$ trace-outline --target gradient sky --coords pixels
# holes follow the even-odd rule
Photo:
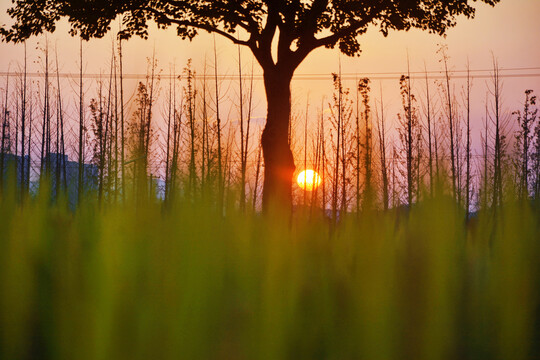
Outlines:
[[[373,27],[361,38],[362,52],[360,57],[351,58],[341,55],[335,50],[319,49],[313,52],[298,69],[296,74],[321,74],[310,80],[300,80],[300,75],[293,83],[293,103],[295,112],[303,114],[308,96],[312,105],[310,113],[315,114],[323,96],[331,96],[332,87],[330,73],[337,72],[339,60],[342,65],[342,72],[351,76],[370,76],[374,78],[372,85],[375,98],[383,88],[388,117],[393,118],[400,109],[399,86],[398,82],[399,74],[407,72],[407,53],[411,71],[423,71],[425,65],[429,71],[441,70],[440,57],[436,54],[439,44],[447,44],[452,70],[464,70],[468,59],[471,70],[487,70],[492,68],[493,57],[497,58],[503,75],[520,74],[537,74],[536,76],[503,78],[503,108],[507,113],[522,108],[524,90],[532,89],[540,93],[540,0],[503,0],[494,8],[484,4],[475,4],[477,11],[475,19],[459,18],[457,27],[450,29],[446,38],[415,30],[407,32],[392,32],[385,38]],[[168,73],[169,65],[174,61],[178,72],[186,63],[188,58],[192,58],[197,71],[201,74],[205,56],[212,72],[213,60],[213,37],[203,32],[191,42],[182,40],[175,35],[174,27],[167,30],[151,29],[149,41],[133,38],[124,44],[124,72],[141,74],[146,71],[147,57],[151,56],[154,45],[162,73]],[[57,45],[61,72],[78,72],[78,40],[67,35],[68,25],[62,21],[55,33],[48,36],[52,46]],[[107,73],[110,60],[112,33],[101,39],[92,40],[84,45],[85,60],[85,74]],[[473,82],[473,132],[478,134],[482,122],[489,79],[475,78]],[[237,73],[237,48],[227,40],[217,37],[220,74],[233,75]],[[15,68],[22,59],[23,46],[0,43],[0,72],[6,72],[8,67]],[[265,114],[264,91],[259,80],[256,92],[256,107],[254,116],[262,120]],[[38,41],[44,42],[42,37],[31,39],[28,43],[30,61],[36,61],[39,54],[35,49]],[[9,24],[10,20],[5,11],[12,2],[7,0],[0,0],[0,23]],[[243,49],[242,60],[245,71],[249,71],[252,59],[248,49]],[[412,82],[419,97],[423,92],[423,78]],[[226,94],[233,102],[236,95],[236,86],[232,81]],[[460,92],[463,85],[463,81],[457,80],[453,82],[455,91]],[[522,71],[505,71],[514,68],[536,68]],[[39,69],[38,63],[32,63],[30,71]],[[254,73],[261,74],[260,69],[256,63]],[[352,79],[344,86],[355,87]],[[489,75],[489,72],[474,72],[473,74]],[[391,80],[377,80],[381,77],[391,77]],[[126,87],[135,87],[134,81]]]

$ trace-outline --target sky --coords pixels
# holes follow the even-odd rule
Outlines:
[[[337,50],[319,49],[310,54],[297,70],[292,84],[294,113],[305,113],[306,102],[310,102],[309,113],[315,115],[322,102],[326,108],[332,91],[331,72],[337,72],[339,62],[346,78],[353,79],[360,76],[368,76],[372,78],[373,97],[377,98],[382,90],[385,101],[385,112],[393,119],[400,110],[398,74],[406,73],[408,62],[413,76],[413,89],[420,97],[424,91],[424,79],[415,79],[415,71],[440,71],[442,68],[437,50],[442,43],[448,46],[449,63],[454,75],[465,69],[468,61],[473,71],[473,75],[489,75],[488,70],[493,69],[493,58],[497,59],[503,76],[503,109],[507,114],[522,108],[525,89],[540,90],[540,0],[503,0],[496,7],[475,3],[477,10],[475,19],[459,18],[457,26],[448,30],[446,38],[416,30],[405,32],[391,32],[386,38],[373,27],[360,39],[362,54],[358,57],[351,58],[338,54]],[[164,74],[168,73],[170,65],[174,62],[178,73],[188,60],[192,58],[196,72],[202,73],[205,60],[209,67],[207,71],[213,71],[213,36],[203,32],[191,42],[182,40],[175,35],[174,27],[164,31],[151,28],[149,41],[133,38],[124,43],[124,74],[145,74],[148,59],[154,50]],[[54,34],[47,35],[52,48],[58,47],[60,72],[75,74],[78,70],[79,40],[68,35],[69,26],[62,20]],[[89,74],[108,73],[113,35],[109,34],[102,39],[95,39],[84,44],[84,73]],[[483,120],[486,98],[489,88],[490,79],[475,77],[471,101],[473,105],[473,133],[478,134]],[[235,75],[238,71],[238,49],[227,40],[217,36],[216,40],[220,75]],[[13,70],[22,60],[24,46],[0,43],[0,73],[5,74],[9,69]],[[266,107],[261,81],[256,82],[254,118],[264,123]],[[28,40],[30,71],[39,69],[37,45],[43,44],[44,36]],[[237,85],[232,81],[222,90],[234,105],[237,96]],[[0,23],[7,24],[11,21],[5,11],[12,2],[8,0],[0,0]],[[242,63],[245,73],[249,72],[253,61],[248,49],[242,49]],[[456,78],[453,83],[453,88],[458,94],[464,86],[463,81]],[[354,87],[354,80],[347,80],[345,86]],[[255,62],[254,73],[261,74],[261,70]],[[125,87],[133,89],[136,84],[133,80]],[[74,100],[72,106],[67,105],[66,109],[75,109]]]

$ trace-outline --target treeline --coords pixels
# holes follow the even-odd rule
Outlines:
[[[42,76],[33,82],[28,79],[26,48],[23,63],[14,71],[10,69],[2,89],[2,115],[0,165],[0,192],[6,188],[8,168],[11,163],[18,196],[23,198],[36,191],[44,181],[51,185],[55,196],[66,194],[72,204],[80,202],[90,191],[100,203],[120,201],[128,196],[160,197],[166,204],[177,198],[190,199],[202,196],[222,208],[226,203],[244,209],[258,209],[260,200],[263,159],[259,143],[261,124],[253,120],[254,96],[253,64],[247,72],[239,49],[236,79],[227,91],[223,90],[216,47],[212,59],[195,69],[190,60],[181,70],[172,65],[165,71],[154,55],[149,59],[145,79],[137,84],[134,95],[126,95],[121,39],[113,44],[108,72],[91,83],[83,74],[84,53],[81,41],[78,78],[72,79],[70,89],[61,86],[58,53],[50,51],[47,40],[39,50]],[[296,110],[290,131],[290,140],[298,169],[313,168],[323,179],[321,186],[310,192],[295,187],[295,204],[307,208],[329,210],[335,220],[340,212],[360,212],[371,208],[386,209],[408,206],[442,191],[448,191],[458,205],[467,212],[484,208],[497,208],[510,190],[523,199],[538,199],[540,195],[540,123],[537,119],[536,97],[531,89],[525,91],[522,108],[511,114],[503,113],[500,69],[495,59],[485,102],[485,114],[482,118],[474,117],[471,108],[472,77],[468,69],[464,86],[457,90],[445,48],[439,51],[443,76],[440,80],[430,80],[426,71],[422,86],[414,86],[409,72],[399,79],[401,110],[396,114],[387,114],[382,87],[379,93],[369,78],[358,78],[352,87],[345,86],[341,71],[332,75],[333,87],[331,96],[323,98],[316,114],[310,113],[309,98],[305,110]],[[473,144],[472,123],[482,124],[481,144]],[[74,108],[66,110],[65,98],[68,92],[79,100]],[[86,94],[91,86],[95,96]]]
[[[472,78],[468,64],[463,88],[456,90],[455,81],[449,67],[449,61],[444,47],[439,50],[443,76],[438,80],[430,80],[426,70],[422,86],[413,88],[410,73],[402,75],[399,80],[401,110],[396,114],[386,114],[383,90],[373,98],[372,83],[369,78],[358,79],[352,88],[345,87],[340,73],[333,74],[334,90],[330,102],[321,104],[319,118],[314,130],[309,134],[307,114],[304,125],[297,119],[293,135],[297,165],[314,168],[325,180],[322,187],[309,194],[303,193],[298,196],[298,202],[311,206],[331,209],[334,218],[339,211],[356,212],[372,208],[384,209],[405,207],[433,196],[435,192],[446,192],[466,214],[482,209],[497,209],[505,200],[505,194],[513,193],[521,199],[540,200],[540,123],[537,119],[536,97],[533,90],[525,90],[523,98],[523,108],[507,114],[502,108],[500,68],[495,58],[486,94],[485,113],[481,118],[473,117],[471,100]],[[472,123],[481,124],[480,143],[473,144]]]
[[[33,82],[28,79],[26,48],[23,63],[16,71],[9,70],[2,91],[2,137],[0,163],[2,171],[0,189],[4,190],[10,164],[20,198],[36,192],[44,182],[50,186],[55,197],[67,192],[71,203],[77,203],[90,194],[100,201],[118,201],[129,196],[157,196],[167,202],[176,196],[194,197],[204,193],[222,205],[226,201],[234,201],[253,208],[260,201],[262,169],[262,157],[259,145],[260,127],[252,127],[253,93],[254,80],[253,71],[244,77],[240,48],[238,52],[238,72],[239,84],[233,110],[238,113],[231,121],[231,109],[224,105],[227,99],[218,75],[218,56],[215,48],[213,63],[205,62],[201,76],[196,73],[190,60],[180,71],[171,64],[167,72],[159,67],[155,54],[149,59],[146,78],[138,83],[133,94],[127,94],[123,70],[122,39],[113,44],[107,75],[101,75],[94,81],[87,80],[83,70],[84,58],[82,41],[79,56],[79,73],[77,77],[72,76],[69,83],[71,92],[78,99],[75,109],[65,110],[65,84],[61,77],[56,53],[51,54],[47,40],[38,48],[41,76]],[[257,153],[257,178],[254,183],[248,162],[252,162],[253,153]]]

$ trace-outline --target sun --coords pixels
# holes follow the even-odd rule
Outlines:
[[[314,190],[316,188],[320,185],[322,180],[318,173],[313,170],[309,169],[307,169],[301,172],[300,172],[297,178],[297,182],[299,186],[300,187],[305,190],[310,191]]]

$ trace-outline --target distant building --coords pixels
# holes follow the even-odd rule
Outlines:
[[[22,181],[24,173],[24,177],[28,182],[29,176],[28,177],[29,170],[28,165],[29,159],[28,155],[24,156],[24,169],[22,169],[22,162],[23,158],[17,155],[9,153],[0,154],[0,157],[3,157],[3,167],[1,170],[0,175],[2,176],[4,189],[8,185],[10,180],[9,177],[10,175],[15,174],[16,184],[18,188]]]
[[[164,180],[157,177],[154,177],[150,176],[149,179],[152,189],[152,191],[158,199],[163,200],[165,199],[165,190],[166,184]]]
[[[66,190],[69,204],[74,207],[78,201],[79,177],[79,163],[75,161],[69,161],[68,156],[55,153],[50,153],[46,159],[44,159],[49,167],[47,170],[45,165],[43,170],[47,172],[50,178],[52,196],[55,196],[57,190],[61,191]],[[83,191],[85,194],[97,191],[98,185],[98,169],[96,165],[84,163],[83,166]]]
[[[69,204],[74,207],[78,201],[79,164],[75,161],[69,161],[68,156],[55,153],[50,153],[44,160],[44,162],[37,171],[39,177],[39,172],[43,169],[43,175],[48,176],[51,189],[51,196],[56,196],[57,190],[61,191],[66,190]],[[39,179],[34,178],[30,179],[28,163],[29,157],[27,154],[24,158],[25,165],[23,171],[22,166],[22,157],[9,153],[4,155],[4,166],[1,173],[3,179],[4,188],[9,183],[8,178],[8,174],[16,172],[16,183],[18,188],[20,188],[23,172],[25,180],[30,181],[30,192],[35,195],[39,189]],[[98,185],[98,169],[96,165],[92,164],[83,164],[83,191],[86,193],[97,191]]]

